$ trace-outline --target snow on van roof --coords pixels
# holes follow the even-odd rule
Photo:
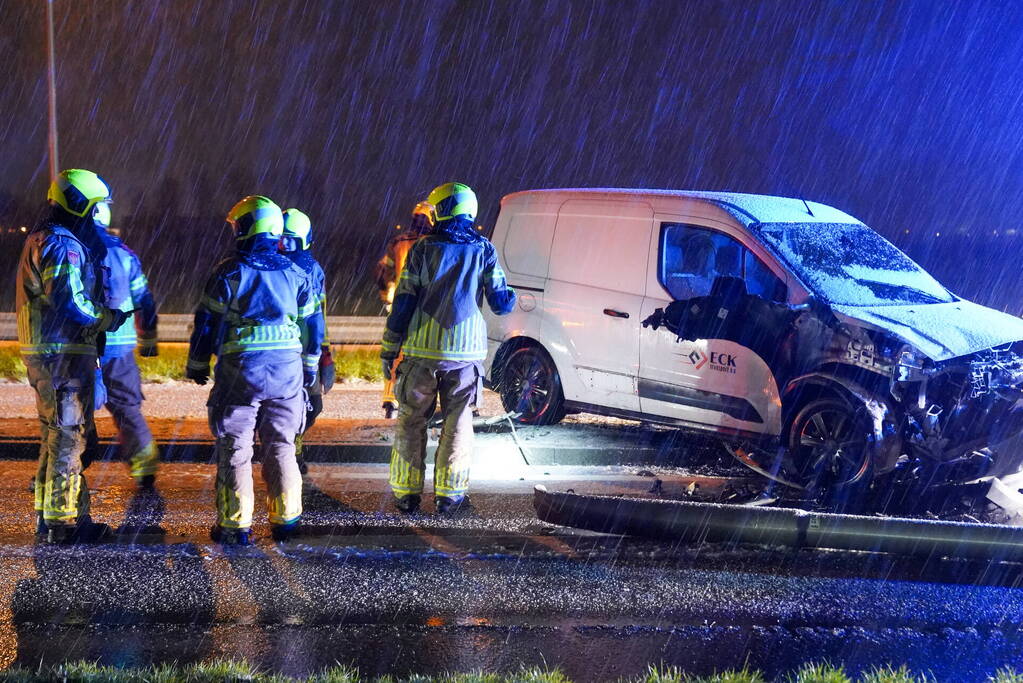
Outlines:
[[[818,222],[833,223],[861,223],[857,219],[835,208],[812,201],[792,198],[729,192],[722,192],[628,188],[553,188],[521,191],[509,194],[502,198],[502,206],[510,200],[535,194],[558,194],[579,196],[610,195],[631,195],[636,197],[669,198],[675,197],[701,200],[715,204],[728,211],[739,221],[746,224],[754,222],[765,223],[814,223]]]

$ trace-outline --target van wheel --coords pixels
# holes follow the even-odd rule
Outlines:
[[[541,348],[534,346],[527,346],[516,350],[508,357],[502,369],[500,393],[504,410],[511,412],[517,412],[521,414],[517,421],[521,423],[535,425],[548,425],[558,423],[564,416],[564,398],[559,375],[551,357]]]
[[[869,486],[873,476],[871,454],[873,436],[870,422],[864,410],[856,408],[837,398],[821,398],[809,402],[799,410],[792,422],[789,431],[789,478],[804,487],[809,495],[832,507],[843,507],[856,504]]]

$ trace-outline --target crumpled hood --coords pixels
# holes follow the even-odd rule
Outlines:
[[[964,300],[949,303],[884,306],[831,306],[835,313],[882,329],[911,345],[935,361],[941,361],[981,351],[1007,343],[1023,340],[1023,319]]]

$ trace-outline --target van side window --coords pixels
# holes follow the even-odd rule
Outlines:
[[[742,258],[744,249],[738,242],[723,234],[682,224],[662,223],[658,279],[674,300],[682,300],[709,294],[714,279],[719,276],[742,277]]]
[[[724,234],[711,230],[678,223],[663,223],[661,227],[658,269],[658,280],[675,301],[709,295],[715,278],[721,276],[744,278],[749,292],[770,300],[785,301],[786,286],[755,256],[734,239]]]

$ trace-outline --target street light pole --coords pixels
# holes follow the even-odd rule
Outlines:
[[[48,53],[48,82],[49,104],[49,166],[51,183],[56,178],[58,171],[58,142],[56,105],[55,50],[53,6],[54,0],[47,0],[47,31]]]

